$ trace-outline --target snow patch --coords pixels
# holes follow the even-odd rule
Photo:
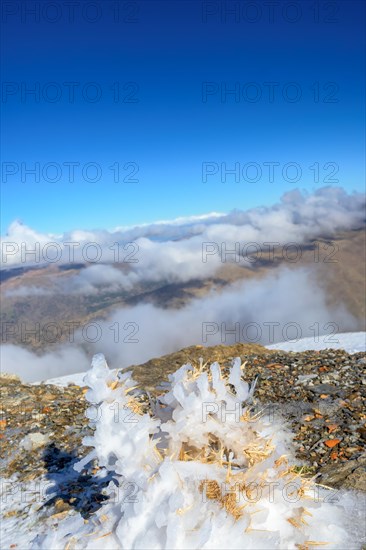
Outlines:
[[[281,342],[271,345],[265,346],[269,349],[299,352],[310,350],[337,349],[342,349],[349,353],[366,352],[366,332],[349,332],[347,333],[341,333],[326,337],[322,336],[319,342],[313,337],[309,337],[301,339],[295,342],[291,341]]]

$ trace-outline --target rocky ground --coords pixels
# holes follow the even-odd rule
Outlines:
[[[366,456],[365,452],[366,434],[365,396],[366,384],[365,376],[366,353],[349,354],[341,350],[309,351],[298,353],[268,350],[258,345],[237,344],[233,346],[217,346],[210,348],[194,346],[131,368],[141,387],[156,397],[163,391],[158,389],[169,373],[188,361],[197,365],[201,356],[205,362],[219,361],[225,374],[233,358],[239,356],[246,365],[244,371],[245,379],[250,382],[257,378],[254,407],[258,410],[264,409],[271,415],[283,414],[293,432],[297,458],[306,475],[318,475],[317,482],[337,488],[353,488],[366,491]],[[3,478],[10,478],[15,473],[20,482],[32,480],[48,472],[70,466],[77,458],[85,455],[90,450],[82,445],[82,437],[91,432],[84,414],[86,408],[85,389],[74,384],[64,388],[48,384],[35,385],[23,384],[17,377],[3,376],[0,381],[2,388],[0,426],[1,449],[0,462]]]

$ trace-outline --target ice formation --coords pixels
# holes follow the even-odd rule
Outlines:
[[[94,356],[92,367],[84,379],[89,388],[85,396],[91,405],[87,413],[95,433],[83,442],[94,449],[78,466],[79,471],[94,457],[103,471],[113,472],[118,484],[111,482],[108,488],[109,499],[87,523],[77,514],[61,520],[57,526],[39,533],[33,543],[33,548],[73,548],[202,549],[230,548],[245,549],[285,549],[304,550],[360,548],[362,513],[357,496],[351,493],[337,493],[318,486],[293,471],[289,435],[282,421],[262,414],[253,414],[251,407],[252,389],[243,379],[245,368],[238,359],[234,361],[228,378],[224,378],[218,364],[195,367],[186,364],[170,376],[166,390],[157,402],[144,407],[140,391],[128,372],[118,376],[109,370],[103,355]]]

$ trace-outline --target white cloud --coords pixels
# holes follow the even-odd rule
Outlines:
[[[1,365],[1,371],[18,375],[24,382],[32,382],[54,377],[61,374],[65,375],[86,370],[90,367],[90,357],[79,347],[64,346],[41,355],[38,355],[22,347],[10,344],[0,345]]]
[[[119,310],[105,322],[101,322],[101,340],[92,345],[95,352],[99,351],[106,354],[114,367],[143,362],[149,359],[189,345],[200,344],[205,345],[232,344],[238,341],[256,342],[264,344],[310,336],[332,338],[331,333],[358,329],[358,321],[351,316],[343,306],[332,308],[327,305],[324,292],[317,284],[313,275],[306,269],[289,270],[283,269],[263,279],[242,282],[228,287],[220,294],[212,292],[206,297],[194,300],[179,310],[163,309],[147,304]],[[119,331],[119,342],[115,342],[117,327]],[[138,343],[129,341],[138,338]],[[269,323],[276,323],[271,329]],[[79,343],[83,342],[79,334]],[[236,329],[235,334],[229,334]]]
[[[186,277],[199,277],[202,269],[201,254],[203,242],[212,241],[232,243],[238,241],[243,243],[254,241],[261,243],[269,240],[284,243],[291,241],[302,243],[310,238],[343,230],[360,227],[364,221],[365,196],[360,193],[347,194],[343,189],[327,187],[318,190],[311,194],[303,194],[296,190],[284,194],[280,203],[270,207],[255,208],[245,211],[236,210],[228,214],[212,214],[161,222],[114,231],[98,230],[93,231],[77,230],[60,236],[41,234],[15,221],[9,228],[7,237],[2,238],[2,259],[4,268],[20,265],[33,265],[45,263],[53,263],[60,264],[74,262],[112,263],[125,260],[133,250],[122,250],[127,243],[134,242],[139,246],[139,252],[131,255],[142,263],[146,257],[146,270],[150,270],[153,263],[163,265],[159,277],[164,279],[164,268],[168,276],[182,280]],[[192,265],[181,271],[182,264],[188,262]],[[117,242],[120,250],[120,258],[116,256]],[[133,267],[138,268],[138,264],[129,264]],[[149,273],[144,274],[147,278]]]
[[[120,289],[128,290],[132,289],[134,285],[138,280],[138,276],[135,272],[130,272],[126,274],[111,265],[106,265],[94,264],[83,269],[77,274],[59,284],[58,290],[63,293],[81,293],[86,294],[98,292],[103,288],[107,287],[109,291],[116,291]]]
[[[153,357],[172,352],[189,345],[203,345],[230,344],[240,341],[246,341],[266,344],[312,336],[315,342],[320,341],[331,342],[338,337],[331,333],[358,330],[358,322],[341,306],[332,308],[327,305],[324,291],[318,287],[312,274],[304,269],[281,269],[264,279],[247,281],[227,287],[221,294],[213,292],[201,299],[195,299],[179,310],[165,309],[146,304],[120,309],[106,320],[98,321],[98,340],[94,343],[87,342],[81,331],[75,332],[75,346],[66,345],[40,356],[13,345],[2,345],[2,367],[4,371],[15,372],[26,380],[35,381],[83,371],[88,368],[91,355],[100,352],[104,353],[113,368],[141,363]],[[87,338],[95,338],[96,331]],[[82,349],[88,347],[88,356]]]

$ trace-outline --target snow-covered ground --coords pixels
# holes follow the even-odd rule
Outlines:
[[[343,349],[349,353],[366,352],[366,332],[352,332],[350,333],[341,333],[330,336],[319,336],[317,339],[313,337],[304,338],[294,342],[282,342],[267,346],[270,349],[275,349],[287,351],[301,352],[308,350],[320,350],[329,348],[334,349]]]
[[[89,387],[85,398],[92,404],[87,414],[95,434],[85,439],[84,444],[92,449],[90,455],[74,467],[82,472],[90,460],[96,460],[100,468],[95,476],[101,478],[107,475],[114,477],[105,490],[108,499],[87,521],[74,509],[48,516],[43,505],[56,490],[49,481],[40,478],[23,487],[16,479],[1,481],[1,500],[3,519],[1,523],[1,549],[132,549],[200,549],[229,548],[259,550],[276,548],[281,550],[360,549],[364,543],[364,498],[352,492],[337,493],[305,480],[291,470],[294,460],[290,434],[280,419],[251,415],[249,408],[253,389],[242,378],[244,371],[239,359],[235,361],[228,381],[223,380],[218,363],[211,365],[210,373],[185,365],[170,376],[167,393],[150,415],[142,410],[139,391],[129,373],[119,374],[109,369],[102,355],[96,355],[89,372],[72,379]],[[364,350],[365,332],[338,336],[348,351]],[[300,349],[313,349],[313,342],[305,340]],[[290,349],[299,350],[299,342]],[[284,344],[276,344],[277,348],[284,349]]]

